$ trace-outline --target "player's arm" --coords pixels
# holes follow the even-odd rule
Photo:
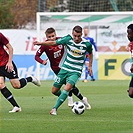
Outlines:
[[[40,42],[36,41],[32,43],[35,45],[43,45],[47,46],[56,45],[56,41],[50,41]]]
[[[93,50],[92,45],[89,41],[87,44],[87,51],[89,54],[88,59],[89,57],[89,63],[88,70],[90,73],[91,76],[92,74],[92,69],[93,55]]]
[[[41,59],[41,56],[44,51],[44,48],[41,46],[37,51],[35,55],[35,60],[41,64],[46,65],[47,63],[48,58],[44,60]]]
[[[97,45],[96,44],[93,38],[92,38],[91,42],[94,47],[95,51],[95,58],[98,59],[99,58]]]
[[[66,36],[65,36],[56,40],[57,41],[50,41],[40,42],[36,41],[32,43],[35,45],[43,45],[47,46],[56,45],[60,45],[61,44],[66,45],[69,40],[73,38],[69,35],[68,35]]]
[[[92,41],[91,42],[94,47],[95,51],[98,52],[98,50],[95,42],[93,38],[92,37]]]
[[[8,61],[6,65],[6,68],[8,72],[12,72],[13,68],[12,60],[13,56],[13,48],[9,42],[8,44],[4,45],[7,47],[9,55],[9,57]]]
[[[88,59],[89,57],[89,63],[88,70],[91,76],[92,74],[92,67],[93,57],[93,53],[89,53]]]

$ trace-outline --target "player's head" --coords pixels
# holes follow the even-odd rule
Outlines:
[[[49,28],[45,31],[46,37],[48,41],[55,41],[56,39],[56,33],[54,28],[51,27]]]
[[[133,40],[133,24],[130,24],[127,28],[127,36],[130,42],[132,42]]]
[[[78,26],[75,26],[73,29],[72,33],[73,37],[75,43],[80,43],[82,40],[81,36],[82,38],[82,27]]]
[[[89,31],[88,25],[87,27],[86,25],[83,29],[84,37],[88,37]]]

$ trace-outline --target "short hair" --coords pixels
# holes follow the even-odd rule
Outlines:
[[[82,33],[82,27],[77,25],[77,26],[74,27],[73,30],[74,31],[78,33]]]
[[[84,29],[89,29],[89,27],[88,26],[84,26],[83,30]]]
[[[55,29],[51,27],[49,28],[45,31],[45,34],[50,34],[56,31],[55,30]]]
[[[132,30],[133,32],[133,24],[130,24],[127,28]]]

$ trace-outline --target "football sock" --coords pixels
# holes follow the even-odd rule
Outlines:
[[[89,78],[88,77],[88,66],[85,66],[85,79]]]
[[[58,92],[54,94],[54,95],[59,97],[61,93],[61,90],[58,90]]]
[[[73,87],[69,92],[68,96],[71,97],[73,92],[73,90],[72,92]]]
[[[94,79],[93,75],[89,77],[91,77],[91,79]]]
[[[20,107],[19,106],[16,102],[11,92],[5,87],[1,90],[2,95],[14,106]]]
[[[32,82],[32,77],[26,77],[28,78],[23,78],[19,80],[20,82],[20,86],[21,84],[20,88],[22,88],[27,85],[27,82]]]
[[[59,96],[55,105],[54,108],[56,108],[56,111],[58,109],[61,104],[65,101],[67,97],[69,92],[65,90],[63,90],[60,96]]]
[[[22,88],[27,84],[27,80],[24,78],[23,78],[19,80],[20,82],[20,88]]]
[[[32,77],[28,77],[26,78],[27,82],[32,82]]]
[[[73,94],[79,98],[81,101],[83,98],[83,97],[79,91],[80,90],[76,87],[75,86],[72,90]]]

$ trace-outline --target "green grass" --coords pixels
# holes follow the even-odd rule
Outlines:
[[[57,97],[51,94],[51,88],[54,81],[43,81],[41,87],[37,87],[30,83],[23,89],[19,90],[12,89],[11,85],[7,81],[7,85],[10,89],[18,102],[22,108],[22,112],[18,113],[10,114],[7,112],[13,107],[3,98],[2,94],[0,101],[1,101],[0,108],[0,133],[82,133],[133,133],[133,100],[128,97],[127,92],[129,81],[99,81],[84,83],[80,80],[77,85],[83,95],[87,97],[92,107],[92,110],[85,110],[84,114],[80,115],[75,115],[67,105],[67,100],[62,104],[58,110],[58,116],[51,116],[49,113],[56,101]],[[74,101],[79,101],[74,95]]]

